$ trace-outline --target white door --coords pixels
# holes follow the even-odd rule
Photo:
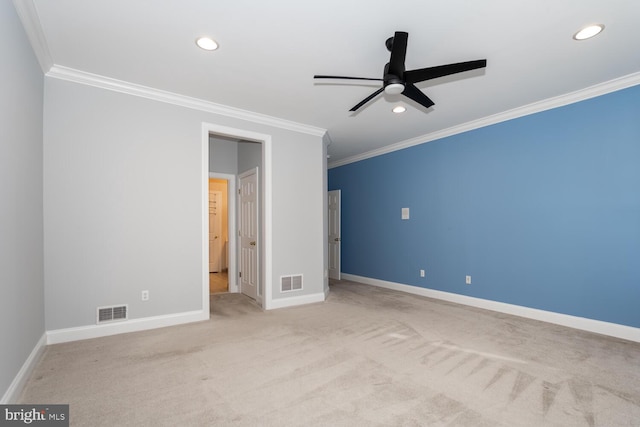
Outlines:
[[[222,192],[218,191],[212,191],[210,188],[209,193],[209,271],[216,273],[221,271],[222,249],[222,217],[223,213],[221,209],[222,207]]]
[[[239,176],[239,220],[240,256],[240,270],[239,268],[240,289],[242,293],[258,301],[259,292],[258,251],[258,176],[258,168],[244,173]]]
[[[341,209],[341,190],[328,191],[328,239],[329,261],[329,278],[340,280],[340,273],[341,267],[340,263],[341,251],[341,225],[340,221]]]

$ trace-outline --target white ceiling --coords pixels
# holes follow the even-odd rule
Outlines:
[[[54,64],[325,129],[333,142],[328,150],[334,163],[386,146],[441,133],[447,129],[623,77],[635,79],[640,70],[640,37],[637,32],[640,9],[639,0],[447,0],[397,0],[390,2],[363,0],[329,0],[317,1],[283,0],[25,0],[34,2],[49,53]],[[406,69],[487,58],[487,68],[417,84],[437,105],[427,110],[401,96],[380,95],[355,114],[347,110],[381,86],[378,82],[313,81],[313,74],[347,75],[380,78],[389,54],[383,42],[396,31],[409,32]],[[605,31],[594,39],[577,42],[571,37],[580,27],[593,22],[605,24]],[[193,41],[203,34],[217,39],[221,47],[212,53],[198,49]],[[408,106],[406,114],[391,114],[391,108],[399,103]]]

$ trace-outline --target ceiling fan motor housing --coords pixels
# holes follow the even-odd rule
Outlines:
[[[383,85],[385,93],[391,95],[395,95],[399,94],[403,92],[405,87],[404,82],[402,78],[404,76],[398,76],[394,74],[389,73],[389,69],[390,63],[386,63],[384,71]]]

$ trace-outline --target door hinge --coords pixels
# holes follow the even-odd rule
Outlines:
[[[238,193],[240,196],[241,192],[241,189],[238,189]]]
[[[242,273],[240,271],[239,273],[239,277],[242,277]]]

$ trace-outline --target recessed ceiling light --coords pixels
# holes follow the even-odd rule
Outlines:
[[[576,40],[583,40],[591,38],[601,33],[604,29],[604,25],[600,24],[595,24],[584,27],[572,36]]]
[[[406,108],[403,106],[397,106],[392,109],[392,112],[397,113],[402,113],[406,111]]]
[[[196,44],[201,48],[205,50],[211,51],[216,50],[219,46],[217,42],[210,38],[206,37],[201,37],[196,40]]]

